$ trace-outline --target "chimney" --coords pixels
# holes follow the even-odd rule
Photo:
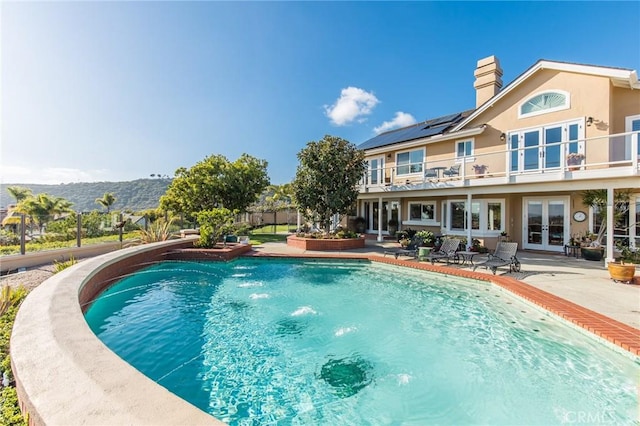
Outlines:
[[[478,61],[474,75],[476,79],[474,83],[474,87],[476,90],[476,109],[498,93],[502,87],[502,82],[501,77],[503,73],[500,67],[499,60],[493,55]]]

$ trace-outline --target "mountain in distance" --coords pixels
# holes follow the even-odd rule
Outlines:
[[[86,212],[94,210],[105,210],[102,206],[94,201],[98,198],[102,198],[105,193],[113,193],[116,199],[115,203],[111,206],[111,210],[130,210],[135,212],[147,209],[153,209],[159,206],[160,197],[165,194],[167,187],[171,183],[171,179],[160,178],[162,179],[140,179],[131,181],[113,182],[83,182],[53,185],[43,184],[0,184],[0,207],[5,207],[15,203],[15,199],[7,192],[6,187],[17,186],[30,189],[34,195],[44,193],[54,196],[61,197],[73,203],[71,207],[75,212]]]

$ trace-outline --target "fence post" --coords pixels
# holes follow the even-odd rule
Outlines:
[[[119,231],[119,242],[122,243],[123,239],[123,230],[124,226],[123,221],[123,215],[121,212],[119,215],[119,224],[120,226],[118,227]]]
[[[26,244],[25,214],[20,214],[20,253],[21,255],[25,255],[26,251],[25,243]]]
[[[77,247],[81,247],[82,233],[82,213],[78,211],[77,216]]]

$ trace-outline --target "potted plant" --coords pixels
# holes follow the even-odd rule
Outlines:
[[[366,229],[366,221],[364,217],[358,216],[360,217],[356,217],[354,221],[354,225],[356,232],[360,233],[364,233]]]
[[[583,159],[585,158],[584,154],[580,153],[569,153],[566,158],[567,160],[567,165],[569,166],[569,170],[578,170],[579,168],[578,166],[582,164]]]
[[[607,267],[611,278],[615,282],[623,282],[630,283],[634,278],[636,269],[636,265],[640,260],[640,252],[631,250],[628,246],[621,247],[620,255],[617,259],[617,261],[608,263]]]
[[[476,175],[481,175],[478,177],[483,177],[483,176],[486,172],[488,168],[488,166],[483,164],[475,164],[472,166],[474,170]]]
[[[433,247],[435,238],[434,233],[428,230],[421,230],[416,233],[417,237],[421,238],[422,242],[422,246],[427,247]]]

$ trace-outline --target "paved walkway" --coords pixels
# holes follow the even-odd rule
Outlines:
[[[640,330],[640,289],[640,285],[615,283],[610,279],[608,271],[601,262],[588,261],[558,254],[539,253],[519,250],[518,257],[522,264],[522,270],[518,273],[510,273],[504,268],[498,269],[498,275],[511,277],[564,299]],[[290,247],[283,242],[275,242],[252,247],[257,251],[267,254],[326,254],[327,252],[306,251]],[[385,242],[379,243],[374,240],[367,240],[365,249],[350,250],[342,253],[374,255],[383,256],[385,250],[399,248],[396,242]],[[471,270],[470,266],[452,265],[449,267]],[[478,255],[473,259],[476,264],[483,259],[482,255]],[[478,268],[476,272],[485,273],[485,268]],[[411,259],[406,257],[400,259]]]

